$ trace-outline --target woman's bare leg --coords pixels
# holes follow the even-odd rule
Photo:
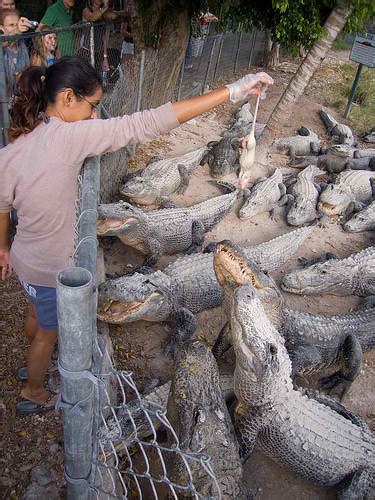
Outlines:
[[[36,312],[35,307],[32,303],[29,302],[24,325],[24,330],[27,337],[32,341],[37,331],[38,327],[36,316]]]
[[[21,396],[38,404],[44,404],[50,395],[50,394],[43,386],[45,376],[48,368],[51,362],[51,358],[57,339],[57,330],[46,330],[40,327],[38,327],[30,348],[27,367],[28,375],[27,383],[21,391]]]

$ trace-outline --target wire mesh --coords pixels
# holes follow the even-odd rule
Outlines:
[[[156,393],[154,402],[152,396],[146,397],[141,396],[130,372],[117,370],[113,367],[110,354],[97,344],[96,349],[100,350],[102,359],[106,361],[107,371],[96,374],[101,382],[101,400],[100,421],[97,433],[97,452],[94,456],[94,471],[92,489],[98,499],[103,494],[111,498],[177,498],[182,497],[197,498],[207,498],[200,489],[211,490],[210,498],[221,499],[221,492],[210,463],[210,458],[202,453],[192,453],[181,449],[177,436],[166,415],[166,401],[170,384],[166,384]],[[193,474],[199,469],[199,481]]]

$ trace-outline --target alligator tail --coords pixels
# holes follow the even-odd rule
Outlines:
[[[207,181],[214,185],[220,190],[222,194],[228,194],[233,192],[237,190],[237,188],[232,184],[227,182],[221,181]]]

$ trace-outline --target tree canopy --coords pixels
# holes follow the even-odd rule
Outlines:
[[[301,45],[309,48],[315,41],[323,36],[323,26],[331,11],[337,4],[338,0],[254,0],[250,2],[246,0],[225,0],[221,4],[220,20],[223,26],[233,29],[240,21],[245,29],[249,29],[253,26],[270,32],[273,40],[289,50],[295,50]],[[363,31],[364,23],[375,15],[375,0],[354,0],[347,3],[353,8],[345,28],[349,32]]]

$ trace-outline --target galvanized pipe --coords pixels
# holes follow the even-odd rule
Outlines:
[[[93,320],[96,308],[93,278],[90,272],[86,269],[77,267],[66,269],[58,273],[56,290],[57,294],[57,310],[59,329],[59,364],[64,370],[60,370],[61,378],[61,399],[64,410],[63,422],[64,434],[65,466],[67,481],[67,500],[89,500],[89,487],[86,481],[89,477],[92,465],[93,439],[92,435],[94,390],[93,384],[89,379],[78,377],[85,371],[90,371],[92,363],[93,347]],[[79,410],[72,410],[80,401]]]
[[[81,213],[79,217],[79,239],[76,250],[76,259],[77,265],[90,271],[95,283],[96,277],[97,249],[96,228],[97,213],[96,209],[98,204],[100,180],[100,159],[97,155],[97,157],[86,158],[84,165],[83,183],[82,187],[81,204]]]
[[[93,24],[90,28],[90,58],[91,64],[94,68],[95,66],[95,47],[94,30],[94,26]]]
[[[137,92],[136,108],[136,112],[138,112],[141,110],[142,90],[143,83],[144,77],[145,57],[145,51],[144,48],[141,52],[140,68],[139,73],[138,83]]]
[[[212,42],[211,50],[210,51],[209,62],[207,68],[203,85],[202,93],[205,92],[206,86],[208,82],[209,73],[211,68],[212,58],[213,53],[216,45],[216,38],[214,38]]]

